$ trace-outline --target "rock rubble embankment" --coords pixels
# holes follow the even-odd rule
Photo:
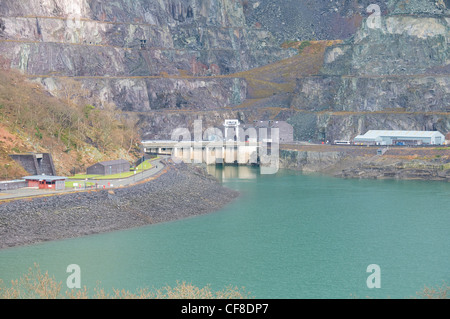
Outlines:
[[[78,237],[86,235],[115,231],[175,220],[208,213],[219,210],[238,196],[237,192],[223,187],[220,183],[202,169],[184,164],[171,165],[166,173],[151,181],[130,187],[116,189],[74,193],[56,196],[17,200],[0,204],[0,249],[48,241]]]

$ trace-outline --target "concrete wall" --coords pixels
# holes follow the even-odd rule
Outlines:
[[[33,154],[28,154],[24,155],[10,155],[11,158],[17,162],[31,175],[37,175],[39,174],[37,168],[37,162]]]
[[[47,153],[41,154],[35,154],[31,153],[29,154],[18,154],[10,155],[11,158],[17,162],[31,175],[41,175],[43,174],[55,177],[56,173],[51,155]]]
[[[45,153],[43,154],[42,155],[42,161],[37,163],[40,165],[41,173],[42,174],[53,176],[54,176],[56,175],[56,171],[54,165],[51,154]]]
[[[6,182],[0,182],[0,191],[8,190],[12,190],[28,187],[28,183],[25,181],[10,181]]]

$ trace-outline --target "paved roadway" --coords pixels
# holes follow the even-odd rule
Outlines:
[[[70,181],[79,182],[82,186],[86,182],[92,183],[96,183],[98,188],[105,188],[105,189],[131,185],[147,179],[157,174],[163,170],[165,166],[160,160],[168,157],[162,157],[151,162],[153,167],[150,169],[142,172],[138,172],[134,175],[130,177],[122,179],[100,180],[82,180],[78,181],[72,180]],[[0,191],[0,200],[4,200],[17,198],[38,196],[55,194],[59,193],[72,192],[76,190],[83,191],[86,189],[82,188],[66,188],[66,190],[57,191],[51,190],[40,190],[36,188],[23,188],[21,189]]]

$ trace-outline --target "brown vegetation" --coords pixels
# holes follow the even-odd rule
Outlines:
[[[249,88],[249,99],[258,99],[270,97],[276,94],[293,92],[296,86],[296,79],[302,77],[318,74],[323,64],[325,51],[327,47],[340,42],[339,40],[334,41],[317,41],[289,42],[282,45],[285,48],[295,48],[299,50],[299,54],[293,57],[286,59],[258,68],[252,69],[248,71],[241,72],[230,75],[230,77],[242,77],[247,81]]]
[[[23,176],[24,171],[14,162],[9,158],[9,154],[25,152],[48,152],[52,154],[58,174],[68,174],[73,170],[82,171],[84,167],[99,160],[123,157],[132,160],[136,159],[138,136],[135,130],[136,119],[117,110],[114,105],[105,105],[100,108],[90,105],[88,101],[88,91],[81,87],[79,82],[69,79],[62,79],[55,96],[50,95],[40,84],[28,81],[26,77],[17,71],[0,69],[0,179],[9,179]]]
[[[63,283],[57,281],[54,276],[50,276],[48,272],[42,273],[38,264],[33,265],[35,266],[29,268],[28,273],[15,280],[12,280],[9,287],[0,279],[0,299],[253,299],[254,297],[243,288],[236,287],[231,285],[219,291],[213,291],[209,285],[202,288],[196,286],[185,282],[177,282],[176,286],[166,286],[162,288],[153,290],[145,289],[140,289],[135,292],[131,292],[127,290],[113,289],[109,292],[97,285],[92,292],[87,288],[63,290]],[[449,299],[450,286],[445,283],[441,286],[435,287],[429,287],[425,286],[423,290],[416,293],[416,296],[410,298],[423,299]]]
[[[42,273],[40,269],[39,265],[35,264],[29,271],[18,279],[11,281],[11,285],[8,288],[0,279],[0,299],[251,299],[250,294],[241,288],[230,286],[218,291],[213,291],[209,285],[201,288],[185,282],[179,283],[174,287],[168,286],[158,289],[152,291],[148,289],[141,289],[135,292],[131,292],[126,290],[113,289],[111,293],[98,286],[91,292],[85,287],[78,289],[73,289],[63,290],[63,283],[57,281],[54,276],[50,276],[48,272]]]
[[[425,287],[421,292],[417,293],[418,297],[422,299],[449,299],[450,295],[450,287],[448,284],[444,283],[443,282],[442,286],[432,287]]]

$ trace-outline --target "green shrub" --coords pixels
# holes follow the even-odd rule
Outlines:
[[[298,53],[301,54],[306,47],[311,46],[311,42],[309,41],[303,41],[298,48]]]

